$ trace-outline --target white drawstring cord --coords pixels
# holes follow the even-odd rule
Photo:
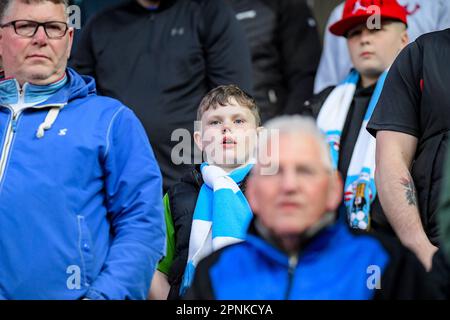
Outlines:
[[[44,136],[45,130],[49,130],[54,123],[62,107],[54,107],[49,110],[45,119],[43,123],[41,123],[37,131],[36,136],[36,137],[40,139]]]

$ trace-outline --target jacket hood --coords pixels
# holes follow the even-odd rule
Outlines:
[[[38,127],[36,135],[39,139],[43,137],[45,133],[45,131],[50,129],[56,120],[62,108],[74,99],[81,99],[96,93],[95,81],[92,77],[86,76],[81,76],[72,69],[68,68],[66,71],[67,78],[67,82],[53,94],[46,99],[44,92],[52,85],[46,86],[37,86],[30,83],[28,89],[34,91],[34,95],[38,95],[41,91],[45,100],[37,104],[33,105],[33,109],[40,109],[49,108],[47,115],[42,123]],[[9,94],[18,95],[19,85],[16,79],[7,79],[2,81],[5,96]]]

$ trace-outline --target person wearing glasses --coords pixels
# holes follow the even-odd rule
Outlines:
[[[132,111],[117,100],[96,95],[95,81],[91,78],[80,75],[67,66],[73,38],[73,29],[67,25],[67,0],[1,0],[0,5],[0,55],[3,61],[4,77],[0,83],[0,299],[146,299],[153,271],[163,254],[165,237],[162,202],[162,181],[160,170],[142,125]]]

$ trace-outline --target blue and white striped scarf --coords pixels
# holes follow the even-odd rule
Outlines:
[[[368,121],[369,121],[380,96],[387,73],[386,70],[379,78],[368,107],[353,151],[345,183],[345,190],[344,201],[349,225],[353,228],[368,230],[370,227],[370,207],[376,196],[376,188],[374,180],[376,139],[370,135],[366,129]],[[359,73],[353,70],[345,80],[332,91],[326,100],[318,116],[317,123],[320,128],[325,134],[329,144],[334,167],[337,168],[338,164],[340,147],[340,141],[350,105],[353,99],[359,79]]]
[[[244,195],[238,185],[248,174],[253,166],[252,164],[237,169],[228,174],[222,168],[204,163],[201,166],[201,171],[204,182],[200,190],[193,216],[193,221],[190,236],[188,260],[180,290],[180,295],[183,296],[187,288],[191,285],[197,264],[203,258],[213,252],[225,246],[245,240],[245,238],[248,226],[252,217],[252,213],[249,205]]]

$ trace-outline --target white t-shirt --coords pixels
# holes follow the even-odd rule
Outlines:
[[[337,84],[347,76],[352,66],[345,37],[333,35],[328,29],[331,24],[341,19],[344,6],[343,2],[333,10],[328,20],[324,40],[323,50],[315,81],[314,92],[317,93],[329,86]],[[445,29],[450,27],[450,0],[398,0],[398,3],[406,7],[408,14],[408,34],[411,42],[422,34]]]

